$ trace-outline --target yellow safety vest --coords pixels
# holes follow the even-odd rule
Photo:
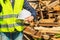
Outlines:
[[[23,26],[18,24],[16,20],[17,20],[17,17],[18,15],[21,11],[23,7],[24,0],[15,0],[14,3],[14,8],[13,10],[12,5],[10,1],[11,0],[6,0],[5,2],[2,0],[0,0],[0,4],[2,5],[2,12],[0,14],[3,14],[1,15],[0,16],[1,17],[2,17],[3,20],[1,21],[0,26],[1,24],[0,31],[1,32],[14,32],[15,28],[17,31],[22,31],[23,30]]]

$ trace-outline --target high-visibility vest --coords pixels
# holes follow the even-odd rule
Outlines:
[[[5,0],[7,1],[0,0],[0,3],[2,7],[2,12],[0,14],[3,14],[1,15],[0,16],[1,18],[2,16],[3,21],[2,19],[0,23],[1,28],[0,26],[0,32],[14,32],[15,28],[17,31],[22,31],[23,30],[23,26],[18,24],[17,19],[18,14],[20,13],[23,7],[24,0],[15,0],[14,3],[14,8],[13,10],[12,5],[10,1],[11,0]]]

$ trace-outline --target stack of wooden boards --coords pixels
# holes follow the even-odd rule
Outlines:
[[[24,29],[24,31],[23,32],[33,37],[33,38],[41,38],[41,37],[43,34],[49,33],[49,34],[60,34],[60,28],[59,28],[60,27],[60,3],[59,3],[59,0],[56,0],[52,2],[50,0],[47,1],[42,1],[42,0],[29,0],[30,5],[36,10],[37,13],[37,18],[39,18],[39,20],[36,21],[37,22],[38,21],[39,23],[38,24],[39,24],[39,26],[34,26],[34,27],[31,27],[31,25],[30,25]],[[53,40],[60,40],[60,38],[53,38]],[[50,26],[53,27],[53,28],[45,28],[45,27],[48,27]],[[45,9],[44,8],[47,8],[47,10],[45,11]],[[42,6],[43,4],[44,6]],[[41,28],[40,26],[42,26]],[[45,27],[43,27],[44,25]],[[32,23],[29,23],[32,24]],[[41,2],[39,3],[39,2]],[[37,27],[35,28],[35,27]],[[56,27],[54,28],[54,27]],[[36,24],[35,25],[36,25]],[[48,35],[48,34],[47,34]]]

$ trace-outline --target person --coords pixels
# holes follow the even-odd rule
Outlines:
[[[22,39],[23,35],[23,31],[24,27],[23,24],[19,24],[21,23],[21,21],[20,19],[17,23],[18,18],[17,18],[19,14],[20,13],[22,13],[20,12],[24,9],[23,8],[31,12],[31,16],[30,16],[23,20],[28,20],[32,21],[30,19],[34,20],[33,19],[33,18],[36,19],[35,16],[36,18],[36,13],[34,9],[31,7],[27,1],[28,0],[0,0],[0,40],[24,40]]]

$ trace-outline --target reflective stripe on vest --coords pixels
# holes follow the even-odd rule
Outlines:
[[[5,18],[3,19],[15,17],[17,18],[19,16],[16,14],[11,14],[9,15],[4,15],[0,16],[0,19]]]
[[[23,30],[23,26],[20,25],[16,26],[17,25],[12,26],[11,24],[15,24],[17,19],[17,16],[21,11],[23,7],[24,0],[15,0],[14,4],[15,2],[14,6],[14,10],[13,10],[10,0],[6,0],[4,3],[3,0],[0,0],[0,4],[1,4],[3,8],[2,11],[2,15],[0,15],[0,18],[4,20],[3,21],[2,20],[0,24],[2,24],[2,26],[0,28],[1,29],[0,32],[14,32],[15,28],[17,31],[22,31]],[[4,26],[3,25],[3,24],[7,24],[6,27]],[[10,26],[11,26],[11,27],[10,28]]]
[[[2,17],[1,17],[0,18],[0,24],[1,24],[3,20]],[[0,13],[0,16],[3,16],[2,15],[2,13]]]
[[[1,29],[0,27],[0,32],[15,32],[15,28],[17,31],[22,31],[24,29],[22,24],[21,24],[15,23],[17,24],[12,24],[6,25],[8,24],[1,25],[2,27]],[[6,27],[7,26],[7,29]],[[3,31],[3,29],[4,29],[4,30]]]

